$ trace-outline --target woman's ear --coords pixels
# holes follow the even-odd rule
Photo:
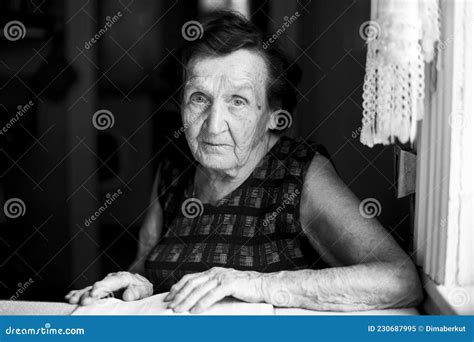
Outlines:
[[[271,111],[269,115],[269,119],[267,124],[267,128],[270,130],[275,130],[277,127],[276,111]]]

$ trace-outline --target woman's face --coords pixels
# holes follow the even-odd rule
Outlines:
[[[223,171],[238,168],[245,165],[255,148],[264,141],[264,136],[269,133],[271,116],[266,103],[267,66],[263,58],[253,51],[242,49],[225,56],[219,57],[197,57],[191,60],[188,67],[183,99],[182,116],[186,132],[187,141],[196,160],[206,168]]]

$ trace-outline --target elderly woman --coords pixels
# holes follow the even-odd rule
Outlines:
[[[205,24],[203,38],[187,43],[182,53],[183,83],[180,102],[186,140],[197,163],[185,165],[171,159],[162,161],[156,178],[149,210],[141,230],[137,258],[129,272],[113,273],[85,289],[72,291],[65,297],[71,303],[90,304],[112,292],[121,291],[124,301],[138,300],[156,293],[170,291],[165,299],[176,312],[201,312],[228,295],[249,302],[265,302],[278,306],[325,310],[359,310],[416,305],[421,300],[421,288],[414,264],[377,220],[360,214],[358,200],[337,175],[331,163],[317,145],[280,136],[281,115],[291,111],[296,103],[291,66],[281,52],[273,45],[263,48],[264,38],[253,24],[236,14],[225,12],[216,16]]]

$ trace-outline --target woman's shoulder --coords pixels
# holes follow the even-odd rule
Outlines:
[[[333,164],[329,157],[317,151],[312,158],[311,162],[309,164],[307,173],[307,177],[306,177],[308,181],[314,181],[314,178],[324,179],[330,176],[336,176],[337,174]]]
[[[312,160],[315,155],[321,155],[330,160],[330,156],[325,146],[315,141],[306,139],[298,138],[293,138],[286,136],[281,137],[276,150],[275,154],[280,156],[285,159],[291,157],[302,160],[305,159]]]
[[[306,182],[308,175],[312,175],[320,173],[324,169],[335,169],[335,166],[328,151],[324,145],[315,141],[298,138],[299,139],[290,138],[285,136],[285,137],[280,138],[279,145],[274,154],[277,159],[283,164],[287,170],[300,169],[299,173]]]

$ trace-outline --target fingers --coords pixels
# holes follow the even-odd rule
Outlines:
[[[216,288],[218,284],[217,280],[210,280],[199,285],[193,288],[190,293],[179,302],[174,301],[170,304],[170,308],[173,308],[175,312],[181,312],[188,311],[205,295],[210,291]]]
[[[68,293],[64,298],[72,304],[89,305],[111,294],[120,290],[124,290],[122,298],[127,301],[135,300],[147,297],[153,294],[153,286],[147,279],[140,275],[127,272],[111,273],[102,280],[97,282],[93,285],[80,290],[75,290]]]
[[[233,281],[229,281],[229,277],[234,278],[239,274],[235,270],[216,267],[204,272],[186,275],[170,289],[170,293],[166,296],[165,301],[170,301],[168,307],[177,312],[191,311],[192,312],[201,312],[209,307],[216,302],[227,296],[233,295],[233,289],[232,285]]]
[[[164,301],[172,301],[176,295],[188,282],[189,281],[195,278],[203,276],[205,274],[202,272],[200,273],[188,274],[182,277],[177,283],[172,286],[169,293],[168,294],[164,299]]]
[[[90,295],[90,291],[86,291],[88,292],[83,293],[79,301],[79,304],[83,306],[91,305],[101,299],[103,297],[93,297]]]
[[[196,314],[200,313],[206,310],[219,301],[226,297],[230,295],[230,287],[223,285],[216,287],[212,290],[208,292],[197,301],[195,305],[191,307],[190,312]]]
[[[66,300],[71,304],[78,304],[83,294],[89,292],[92,287],[93,286],[90,286],[86,287],[86,288],[78,290],[73,290],[68,293],[65,297]]]
[[[87,305],[89,305],[101,298],[90,297],[90,291],[92,287],[93,286],[89,286],[85,288],[80,290],[75,290],[71,291],[68,295],[65,296],[65,299],[69,301],[70,304]]]
[[[137,300],[148,297],[149,296],[153,294],[153,289],[151,284],[147,285],[146,284],[142,285],[132,285],[127,288],[124,292],[121,298],[125,301],[132,301]]]
[[[127,287],[132,283],[133,283],[132,276],[129,272],[119,272],[117,273],[113,273],[106,276],[103,280],[99,281],[94,284],[90,293],[91,296],[100,298],[105,296],[110,293],[116,291],[123,289]]]

